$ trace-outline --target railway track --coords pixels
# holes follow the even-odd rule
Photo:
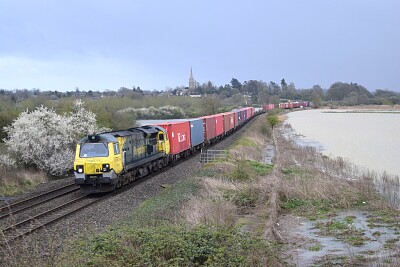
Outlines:
[[[0,207],[0,244],[8,243],[13,240],[28,234],[61,218],[67,215],[67,210],[61,214],[59,211],[65,207],[71,206],[86,197],[87,195],[78,197],[72,200],[68,200],[62,204],[53,203],[62,200],[63,197],[67,198],[79,189],[80,188],[73,183],[71,183],[52,190],[24,199],[12,202],[8,202]],[[81,207],[77,208],[73,208],[70,213],[80,209]],[[53,204],[52,208],[46,208],[46,206],[50,206]]]
[[[86,195],[81,195],[67,202],[32,216],[28,218],[14,223],[10,225],[5,228],[1,229],[0,234],[1,234],[0,239],[0,244],[8,244],[12,241],[27,235],[54,222],[67,216],[92,204],[101,200],[107,196],[95,197],[90,198]]]
[[[70,183],[70,184],[48,191],[38,195],[33,196],[29,198],[21,200],[15,202],[11,202],[4,205],[0,206],[0,220],[12,215],[14,215],[28,209],[47,202],[54,199],[71,193],[79,190],[79,187],[74,184],[76,183]]]

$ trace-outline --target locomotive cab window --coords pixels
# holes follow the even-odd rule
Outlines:
[[[113,148],[114,146],[114,155],[120,154],[120,150],[118,144],[119,143],[114,143]]]
[[[81,144],[80,151],[80,156],[81,158],[96,157],[107,157],[108,155],[108,151],[107,144],[101,143],[83,143],[85,144]]]

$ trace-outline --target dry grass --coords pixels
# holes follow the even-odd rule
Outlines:
[[[38,185],[39,184],[47,182],[49,180],[46,174],[43,172],[31,169],[19,168],[18,169],[14,168],[4,168],[4,167],[0,169],[0,196],[13,196],[24,192]]]
[[[302,148],[281,139],[279,140],[281,149],[281,170],[285,179],[282,180],[282,192],[286,195],[291,197],[323,200],[336,201],[342,206],[346,206],[346,203],[354,201],[358,194],[373,194],[375,191],[372,181],[366,177],[356,178],[354,166],[340,158],[335,159],[331,159],[318,153],[312,148]]]
[[[268,136],[262,133],[261,126],[268,122],[264,116],[259,118],[247,129],[240,139],[236,140],[235,144],[229,148],[229,160],[206,165],[204,173],[209,177],[200,177],[199,182],[201,185],[201,189],[198,194],[186,203],[181,210],[182,217],[188,222],[193,225],[203,224],[210,225],[217,225],[234,226],[240,224],[240,219],[251,214],[259,217],[263,217],[264,223],[266,218],[264,205],[268,201],[270,188],[267,177],[253,177],[243,180],[233,180],[228,178],[237,170],[240,161],[249,160],[262,161],[262,151],[268,141]]]
[[[268,142],[268,137],[262,133],[262,127],[268,124],[265,116],[261,116],[254,121],[246,130],[242,135],[240,139],[236,141],[234,145],[229,148],[229,154],[231,158],[236,159],[245,159],[258,161],[262,161],[262,149],[266,147],[266,142]]]
[[[237,216],[237,211],[235,206],[224,197],[224,191],[231,190],[240,190],[240,183],[230,181],[225,179],[211,178],[204,178],[200,180],[201,189],[197,195],[189,200],[181,209],[181,213],[185,221],[193,225],[203,224],[208,225],[216,225],[234,226]]]
[[[285,199],[304,199],[318,201],[325,201],[331,203],[334,208],[346,208],[355,207],[362,202],[367,202],[375,207],[386,208],[391,205],[393,208],[398,204],[399,178],[395,176],[389,176],[385,173],[379,174],[360,168],[342,158],[330,158],[319,153],[313,148],[309,147],[303,148],[296,145],[290,140],[285,140],[281,135],[278,142],[281,150],[281,170],[283,174],[281,193]],[[387,199],[382,200],[381,194]]]
[[[343,106],[339,107],[340,109],[353,110],[391,110],[400,110],[400,105],[364,105],[360,106]]]

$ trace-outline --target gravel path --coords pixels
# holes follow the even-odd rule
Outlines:
[[[8,248],[9,252],[17,248],[21,251],[21,257],[28,256],[24,254],[28,251],[38,251],[36,257],[52,257],[56,253],[62,250],[66,240],[70,239],[88,231],[98,233],[104,231],[106,227],[125,218],[142,202],[147,199],[155,196],[163,189],[160,185],[173,184],[191,177],[197,170],[201,168],[200,159],[200,154],[198,154],[150,178],[140,180],[131,188],[88,207],[42,230],[37,231],[28,237],[24,243],[17,243],[13,244],[13,248]],[[225,149],[235,141],[248,127],[247,125],[212,147],[215,149]],[[47,184],[42,185],[37,189],[42,192],[50,187],[64,183],[68,183],[74,179],[68,178]],[[254,120],[248,123],[252,124]]]

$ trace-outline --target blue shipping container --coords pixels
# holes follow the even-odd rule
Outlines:
[[[242,118],[243,123],[245,121],[247,121],[247,114],[246,110],[242,109],[241,111],[243,120]]]
[[[203,119],[199,118],[200,119],[195,119],[189,120],[190,124],[191,140],[191,147],[197,146],[198,145],[204,143],[204,136]]]
[[[238,122],[240,126],[242,123],[242,114],[240,110],[236,110],[238,111],[234,111],[238,113]]]

